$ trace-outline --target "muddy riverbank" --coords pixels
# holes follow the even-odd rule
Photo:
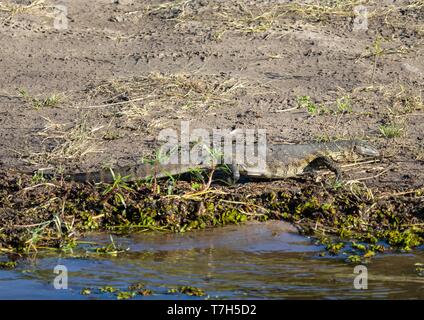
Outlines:
[[[84,232],[101,230],[122,233],[146,231],[183,232],[251,221],[285,220],[293,223],[302,233],[313,236],[326,245],[329,254],[338,255],[347,244],[363,243],[349,254],[348,259],[354,261],[366,260],[377,253],[392,249],[408,251],[423,244],[424,238],[423,220],[424,196],[423,189],[397,191],[371,188],[359,183],[336,183],[330,178],[320,182],[297,179],[284,181],[249,183],[232,186],[210,185],[205,181],[190,182],[181,180],[129,183],[119,176],[114,183],[94,185],[56,180],[44,180],[38,177],[7,173],[1,173],[0,197],[2,204],[0,212],[1,234],[0,240],[2,252],[29,252],[47,247],[58,248],[65,250],[75,247]]]

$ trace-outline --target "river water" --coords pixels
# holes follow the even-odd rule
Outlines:
[[[112,236],[117,247],[129,250],[116,256],[93,253],[93,242],[97,246],[111,244],[110,235],[96,234],[84,239],[88,242],[71,253],[44,252],[24,260],[19,260],[15,270],[0,270],[0,299],[116,299],[116,293],[101,293],[98,287],[111,286],[126,292],[128,285],[141,282],[154,293],[149,296],[136,296],[135,299],[245,299],[249,298],[270,299],[324,298],[329,299],[381,299],[424,298],[424,278],[416,275],[414,263],[424,263],[424,249],[418,249],[410,253],[377,255],[367,266],[368,276],[368,289],[359,290],[354,288],[354,265],[345,263],[343,257],[319,256],[324,247],[313,244],[312,240],[298,234],[292,226],[284,222],[272,221],[264,223],[255,223],[177,234],[148,232],[124,237]],[[189,285],[205,290],[206,296],[195,297],[177,293],[168,293],[169,289]],[[68,289],[56,290],[53,285],[55,277],[64,275],[62,270],[56,275],[53,270],[57,265],[66,266]],[[83,288],[91,288],[91,295],[80,294]]]

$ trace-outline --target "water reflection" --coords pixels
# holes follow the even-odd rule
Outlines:
[[[423,262],[424,255],[422,249],[410,254],[377,256],[368,266],[369,278],[368,290],[357,291],[353,287],[353,266],[345,263],[340,258],[319,257],[318,253],[322,248],[312,244],[311,240],[299,235],[293,227],[285,223],[272,221],[265,223],[256,223],[181,234],[157,233],[146,233],[125,237],[115,237],[115,242],[122,247],[130,247],[129,251],[116,257],[92,255],[86,256],[84,250],[75,251],[73,255],[44,254],[20,264],[17,270],[0,272],[0,298],[12,299],[21,298],[44,299],[80,299],[95,298],[100,299],[115,298],[114,294],[94,294],[88,297],[80,295],[81,289],[87,287],[95,289],[102,286],[109,285],[125,290],[130,283],[141,282],[154,291],[154,296],[137,298],[160,299],[189,298],[183,295],[168,294],[168,289],[183,285],[189,285],[201,288],[206,291],[211,298],[325,298],[329,299],[350,298],[361,299],[374,298],[379,299],[424,298],[424,280],[414,273],[414,263]],[[58,264],[65,265],[69,271],[69,290],[54,290],[52,283],[55,276],[52,269]],[[94,235],[86,240],[109,244],[109,237],[105,235]]]

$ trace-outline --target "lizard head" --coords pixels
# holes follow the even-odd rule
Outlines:
[[[377,149],[366,143],[361,141],[357,141],[355,144],[353,149],[355,153],[361,156],[368,157],[378,157],[380,156],[380,152]]]
[[[347,161],[354,160],[359,160],[365,158],[376,158],[380,156],[380,152],[375,148],[366,142],[359,140],[346,140],[344,141],[339,141],[330,144],[331,147],[329,157],[333,160],[337,162]]]

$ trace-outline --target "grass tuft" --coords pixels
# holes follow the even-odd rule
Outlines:
[[[89,154],[95,153],[99,153],[103,151],[100,147],[99,139],[96,138],[96,132],[100,131],[103,127],[90,127],[85,118],[78,120],[73,126],[69,126],[69,124],[59,124],[53,123],[50,119],[46,118],[48,123],[44,129],[40,131],[37,135],[43,138],[43,145],[53,146],[42,152],[30,154],[29,158],[31,163],[40,164],[59,164],[68,163],[71,161],[79,161]]]
[[[48,96],[45,98],[40,99],[30,95],[26,90],[20,88],[19,92],[24,99],[29,103],[37,110],[44,108],[52,108],[56,107],[62,102],[63,98],[63,96],[59,94],[52,94]]]
[[[174,112],[207,111],[214,108],[230,108],[239,104],[238,97],[247,93],[247,89],[254,94],[260,94],[257,88],[262,86],[254,85],[245,80],[217,75],[175,74],[150,73],[149,75],[125,79],[108,81],[90,90],[91,99],[102,99],[102,107],[114,106],[117,110],[115,115],[119,117],[125,116],[128,120],[145,119],[151,110],[158,110]],[[152,119],[151,126],[160,127],[161,123]]]
[[[388,124],[380,125],[379,128],[380,133],[386,138],[392,139],[393,138],[401,137],[404,131],[404,127],[402,125],[394,123],[390,123]]]
[[[55,7],[51,5],[47,4],[47,0],[33,0],[28,4],[21,4],[12,2],[10,1],[0,1],[0,13],[5,13],[6,15],[5,21],[10,20],[15,16],[25,14],[49,17],[54,17],[54,13]]]

